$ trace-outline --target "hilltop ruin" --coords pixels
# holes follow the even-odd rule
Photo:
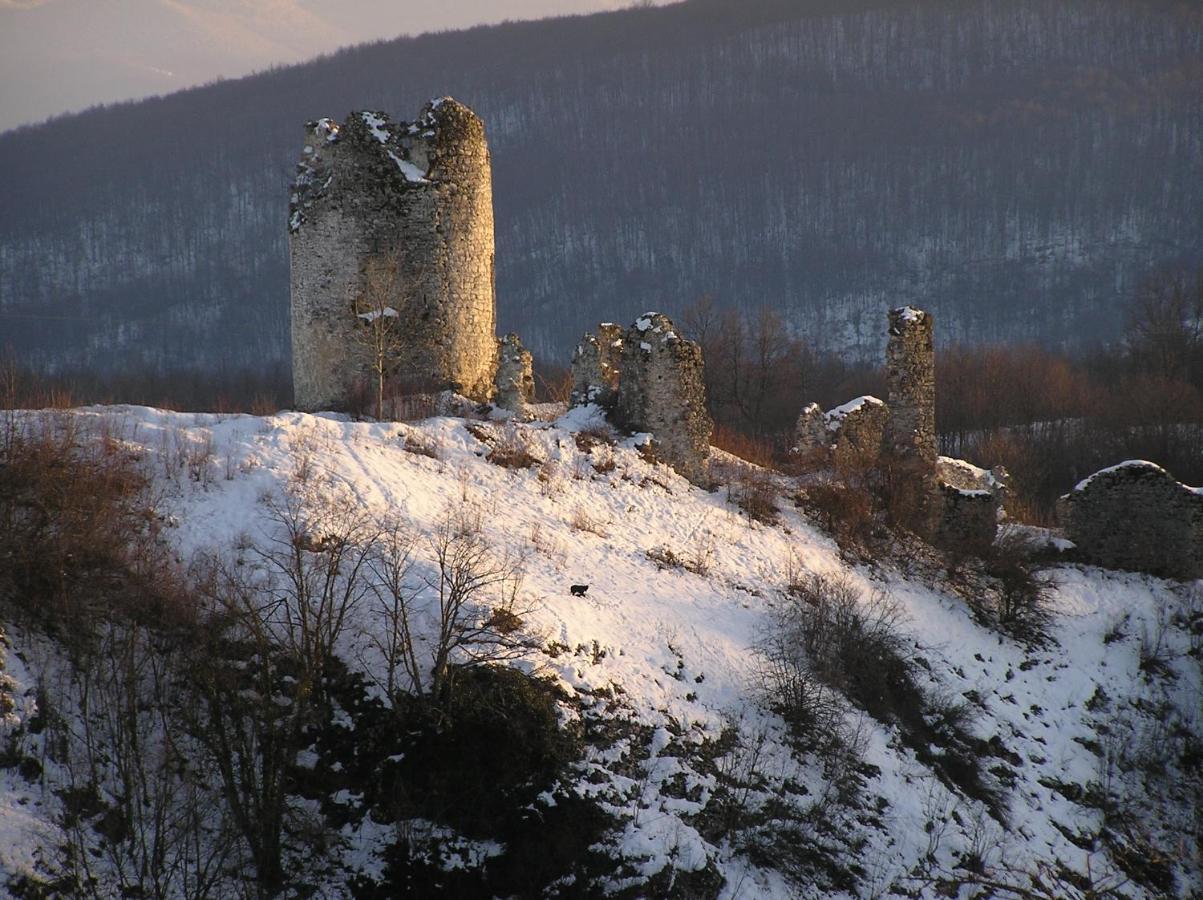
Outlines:
[[[373,362],[362,349],[364,327],[380,327],[382,316],[396,321],[386,349],[391,379],[414,390],[451,390],[482,402],[492,397],[497,360],[495,325],[494,229],[490,157],[482,121],[469,109],[451,98],[430,101],[413,122],[392,122],[383,112],[353,111],[342,124],[326,118],[309,123],[289,207],[294,405],[306,410],[347,408]]]

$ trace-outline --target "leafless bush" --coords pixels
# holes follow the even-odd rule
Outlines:
[[[465,526],[461,510],[449,510],[427,541],[434,564],[434,571],[424,579],[434,598],[430,644],[429,690],[439,697],[459,664],[477,665],[519,658],[540,645],[540,639],[509,628],[515,621],[527,619],[531,603],[520,596],[524,561],[508,553],[498,551],[488,543],[479,527]],[[425,680],[415,679],[413,687],[419,692],[427,686]]]
[[[678,569],[688,571],[698,575],[705,576],[709,572],[710,553],[706,552],[705,546],[695,547],[694,552],[686,555],[681,555],[666,545],[661,545],[645,551],[646,557],[657,565],[658,569]]]
[[[512,423],[507,423],[500,433],[494,436],[486,459],[494,464],[507,468],[530,468],[539,464],[540,460],[534,451],[534,446],[527,430],[520,428]]]
[[[171,610],[175,567],[160,537],[160,523],[153,510],[157,498],[151,481],[138,456],[111,435],[107,440],[95,433],[74,413],[13,417],[0,424],[0,597],[13,601],[24,615],[35,617],[74,642],[86,640],[103,616],[149,616],[165,614]]]
[[[297,658],[315,685],[319,683],[327,661],[334,657],[339,640],[352,613],[369,591],[364,575],[369,557],[380,535],[379,526],[355,504],[343,498],[316,501],[293,489],[280,496],[269,497],[265,504],[273,530],[263,544],[255,544],[251,551],[268,575],[254,595],[237,595],[254,606],[227,610],[268,629],[273,644]]]
[[[55,742],[63,749],[61,793],[68,800],[64,823],[68,844],[61,863],[64,873],[84,893],[101,886],[118,889],[123,895],[196,898],[214,896],[226,875],[223,869],[235,853],[235,830],[222,795],[204,767],[198,765],[198,751],[179,711],[190,700],[186,654],[162,633],[135,623],[108,627],[91,653],[77,657],[72,677],[54,706],[71,712],[71,718],[49,717]]]
[[[410,453],[428,457],[436,460],[440,458],[438,444],[432,437],[420,432],[412,432],[405,435],[401,445],[403,450]]]
[[[591,533],[599,537],[607,537],[608,533],[605,522],[593,517],[591,513],[583,506],[579,506],[574,509],[569,525],[574,531]]]
[[[728,500],[736,504],[751,518],[764,524],[773,525],[778,521],[780,511],[777,505],[778,489],[777,484],[771,472],[755,466],[739,464],[728,469],[727,491]]]
[[[1053,585],[1052,576],[1039,570],[1034,560],[1036,549],[1030,537],[1020,530],[1004,526],[995,542],[986,555],[985,570],[997,583],[997,618],[1000,626],[1021,639],[1036,641],[1043,640],[1051,617],[1048,602],[1049,593]]]

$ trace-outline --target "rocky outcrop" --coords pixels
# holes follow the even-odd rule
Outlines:
[[[511,333],[498,342],[498,362],[495,382],[496,390],[494,401],[495,405],[502,409],[508,410],[520,415],[525,415],[534,395],[533,361],[531,353],[524,348],[516,334]]]
[[[1058,515],[1067,537],[1075,544],[1081,559],[1104,567],[1136,570],[1158,575],[1187,579],[1203,577],[1203,489],[1190,487],[1177,481],[1161,467],[1148,461],[1131,460],[1098,472],[1081,482],[1058,501]]]
[[[326,119],[310,123],[290,202],[289,231],[294,402],[301,409],[345,408],[374,363],[361,336],[366,316],[387,316],[397,321],[386,350],[389,374],[402,385],[424,390],[453,390],[480,402],[490,399],[496,362],[495,339],[494,236],[490,158],[482,122],[470,109],[449,98],[429,102],[414,122],[393,122],[381,112],[353,112],[342,124]]]
[[[698,484],[705,480],[710,448],[709,442],[713,426],[707,413],[702,352],[698,344],[679,337],[670,318],[650,311],[637,319],[622,339],[621,361],[614,415],[617,424],[633,432],[652,433],[656,455],[682,475]]]

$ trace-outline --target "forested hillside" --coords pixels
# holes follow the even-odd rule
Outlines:
[[[623,321],[652,306],[674,313],[707,292],[728,306],[776,306],[796,333],[824,345],[876,354],[882,307],[913,301],[936,313],[943,341],[1030,340],[1069,346],[1119,334],[1125,304],[1140,281],[1156,269],[1203,264],[1203,13],[1189,4],[1112,0],[917,0],[859,3],[691,0],[680,5],[476,29],[358,46],[309,63],[152,100],[95,110],[0,136],[0,344],[24,363],[42,367],[238,369],[288,360],[288,271],[285,221],[289,186],[305,120],[368,107],[410,117],[429,96],[451,94],[472,106],[486,121],[493,152],[500,328],[518,330],[539,355],[564,359],[580,332],[603,318]]]

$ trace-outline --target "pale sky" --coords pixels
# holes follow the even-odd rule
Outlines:
[[[0,131],[100,103],[167,93],[222,77],[233,78],[279,63],[297,62],[359,42],[502,21],[607,10],[631,5],[631,0],[281,0],[0,0]]]

